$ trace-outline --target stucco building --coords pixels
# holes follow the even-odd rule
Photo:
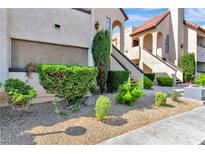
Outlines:
[[[118,8],[112,9],[44,9],[11,9],[0,9],[0,82],[4,82],[7,78],[18,78],[24,81],[26,80],[25,70],[25,66],[29,63],[37,64],[46,63],[71,64],[80,64],[93,66],[93,61],[91,51],[92,40],[96,32],[101,29],[107,29],[112,35],[112,29],[116,26],[120,26],[121,30],[121,36],[120,43],[121,45],[120,52],[113,47],[111,58],[111,69],[128,69],[135,78],[142,78],[143,72],[134,64],[121,53],[124,52],[124,23],[128,18],[123,9]],[[37,90],[39,95],[44,94],[44,91],[39,84],[37,73],[33,73],[32,78],[27,81]]]
[[[141,68],[145,72],[154,72],[160,74],[166,74],[172,77],[182,81],[183,77],[182,71],[179,66],[180,57],[186,53],[195,53],[196,63],[196,73],[205,72],[205,29],[188,21],[184,20],[184,9],[180,8],[181,9],[170,9],[165,12],[146,21],[139,26],[130,28],[125,30],[125,55]],[[120,48],[119,40],[121,35],[117,34],[113,38],[113,44],[118,48]]]

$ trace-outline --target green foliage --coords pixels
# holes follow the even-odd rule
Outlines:
[[[89,90],[92,94],[96,94],[97,90],[96,84],[92,83],[94,84],[91,84]]]
[[[180,95],[176,92],[178,91],[172,90],[171,95],[172,102],[173,101],[177,101],[177,100],[179,96]]]
[[[190,54],[186,54],[181,57],[180,62],[180,66],[183,70],[184,77],[182,78],[184,78],[184,82],[187,82],[191,80],[193,74],[195,74],[195,57],[194,53],[188,53]]]
[[[120,71],[116,70],[118,71],[109,71],[108,74],[108,79],[107,84],[108,88],[108,92],[116,92],[114,91],[118,90],[119,86],[124,83],[128,81],[129,77],[129,72],[127,71],[122,71],[118,70]]]
[[[88,91],[90,86],[96,78],[97,74],[97,68],[93,67],[83,66],[71,65],[51,64],[41,64],[43,65],[38,65],[37,70],[37,71],[39,75],[40,83],[48,93],[55,94],[68,100],[69,101],[75,101],[82,98]]]
[[[93,40],[92,45],[92,53],[95,64],[95,65],[98,69],[97,84],[100,88],[101,93],[103,93],[104,92],[107,81],[108,75],[108,71],[110,67],[110,43],[111,41],[109,32],[106,30],[101,30],[97,32]]]
[[[166,86],[170,87],[173,86],[173,79],[167,76],[160,76],[156,78],[156,79],[158,83],[158,85],[162,86]]]
[[[156,92],[154,96],[155,96],[155,105],[160,106],[165,106],[166,104],[167,94],[162,92]]]
[[[139,84],[131,84],[131,82],[129,81],[125,83],[120,86],[119,91],[116,98],[117,100],[117,102],[124,104],[129,105],[131,106],[135,104],[136,100],[143,96],[143,94],[142,87],[138,85],[141,85]]]
[[[144,83],[143,81],[144,85],[144,89],[151,89],[151,88],[153,85],[152,81],[148,78],[149,77],[144,76]]]
[[[0,90],[3,84],[1,82],[0,85]]]
[[[205,86],[205,74],[200,74],[198,78],[195,82],[196,82],[196,84],[203,86]]]
[[[190,82],[192,79],[193,73],[183,73],[183,82]]]
[[[144,73],[144,77],[145,76],[151,80],[153,82],[155,78],[155,73]]]
[[[111,106],[111,101],[108,97],[104,96],[99,96],[96,102],[96,108],[95,106],[96,114],[96,118],[99,120],[103,120],[108,116]]]
[[[30,101],[37,96],[36,91],[29,85],[28,85],[22,81],[18,79],[9,79],[7,80],[6,80],[4,85],[5,91],[8,96],[10,100],[12,105],[19,108],[23,108],[27,106],[29,102]]]

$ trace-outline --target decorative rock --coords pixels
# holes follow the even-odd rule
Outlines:
[[[94,96],[85,97],[85,99],[84,104],[88,106],[94,105],[96,103],[97,97],[96,95]]]

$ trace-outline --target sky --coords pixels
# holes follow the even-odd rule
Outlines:
[[[128,28],[133,26],[137,26],[141,24],[145,21],[169,9],[165,8],[124,8],[124,10],[130,19],[125,22],[125,27]],[[203,8],[188,8],[186,9],[185,10],[185,19],[194,23],[198,25],[205,26],[205,8],[201,9]],[[116,34],[119,30],[117,27],[114,31],[114,34]]]

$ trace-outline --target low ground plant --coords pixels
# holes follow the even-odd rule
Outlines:
[[[160,76],[156,78],[156,79],[158,83],[158,85],[162,86],[166,86],[170,87],[173,86],[173,79],[167,76]]]
[[[205,74],[200,74],[198,78],[195,82],[197,84],[201,86],[205,86]]]
[[[120,86],[118,93],[116,97],[118,103],[129,105],[131,106],[135,104],[137,100],[143,96],[143,91],[141,86],[139,85],[141,84],[133,84],[129,81],[125,83]]]
[[[108,97],[104,96],[99,96],[99,97],[96,102],[96,106],[95,108],[96,114],[96,118],[99,120],[104,120],[108,115],[111,107],[111,103],[112,104],[110,99]]]
[[[36,91],[29,85],[18,79],[9,79],[7,80],[6,80],[4,85],[5,91],[6,93],[9,98],[11,105],[19,109],[24,109],[28,106],[30,101],[37,96]]]
[[[155,105],[158,106],[165,106],[166,105],[167,95],[166,93],[160,92],[156,92],[154,96],[155,101]]]
[[[179,95],[176,90],[172,90],[170,95],[172,100],[173,101],[177,101],[179,96]]]
[[[144,83],[143,81],[144,85],[144,89],[151,89],[151,88],[153,85],[152,81],[148,78],[149,77],[144,76]]]

